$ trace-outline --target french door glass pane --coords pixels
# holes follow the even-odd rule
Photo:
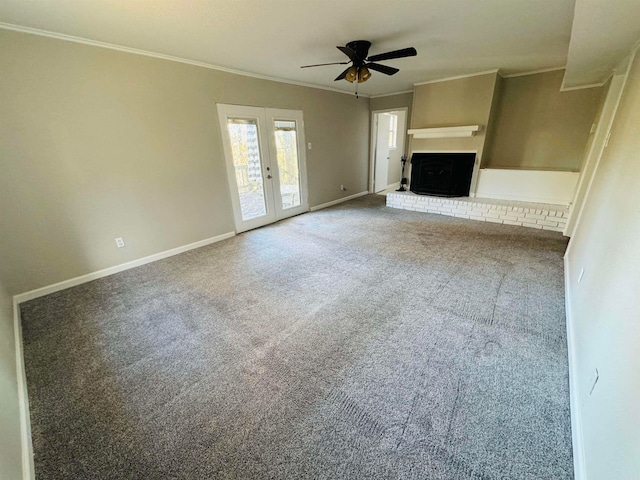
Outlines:
[[[280,185],[280,190],[283,210],[301,205],[298,151],[296,121],[288,121],[276,120],[274,123],[276,148]]]
[[[229,118],[228,123],[228,128],[235,171],[235,176],[240,200],[242,219],[247,220],[266,215],[266,209],[261,157],[259,142],[257,120],[251,119]]]

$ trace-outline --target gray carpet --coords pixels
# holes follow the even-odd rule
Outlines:
[[[567,241],[561,234],[385,208],[384,197],[371,195],[328,209],[300,216],[219,243],[28,302],[21,308],[37,479],[558,479],[573,478],[564,310],[562,257]]]

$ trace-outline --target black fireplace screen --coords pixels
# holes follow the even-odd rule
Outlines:
[[[411,160],[411,178],[410,191],[419,194],[452,197],[468,196],[475,159],[475,153],[413,153]]]

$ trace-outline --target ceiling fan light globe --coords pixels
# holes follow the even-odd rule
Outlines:
[[[355,66],[351,66],[348,70],[344,79],[351,83],[358,79],[358,70]]]
[[[358,73],[358,83],[363,83],[367,81],[371,76],[371,75],[370,71],[365,67],[361,67]]]

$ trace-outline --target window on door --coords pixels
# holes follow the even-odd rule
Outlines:
[[[277,120],[274,122],[275,132],[275,139],[280,185],[280,190],[282,201],[282,209],[288,209],[294,207],[299,206],[301,202],[300,195],[300,182],[298,153],[297,129],[295,121],[287,121]]]
[[[258,134],[258,126],[256,121],[249,119],[229,118],[227,122],[237,186],[239,195],[242,219],[246,221],[266,214],[266,209],[264,191],[264,181],[261,169],[261,155]]]
[[[389,149],[397,149],[397,142],[398,120],[398,114],[389,114],[390,119],[389,138]]]

